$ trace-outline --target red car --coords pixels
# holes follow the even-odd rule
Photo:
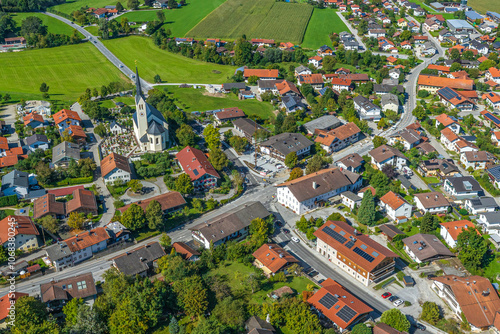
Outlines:
[[[384,292],[386,293],[382,294],[382,298],[385,299],[391,296],[392,294],[389,292]]]

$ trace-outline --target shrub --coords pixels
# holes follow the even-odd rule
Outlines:
[[[17,205],[18,204],[18,200],[17,195],[9,195],[11,196],[6,196],[0,197],[0,207],[13,206]]]

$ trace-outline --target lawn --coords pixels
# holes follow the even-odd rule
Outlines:
[[[212,110],[216,109],[233,107],[237,107],[243,110],[248,115],[257,115],[263,119],[267,119],[273,116],[273,107],[268,103],[258,101],[254,99],[242,100],[238,100],[234,94],[227,94],[223,97],[217,97],[203,94],[207,92],[203,89],[183,88],[168,86],[164,88],[168,93],[172,93],[174,98],[178,99],[178,105],[187,112]]]
[[[62,4],[50,7],[52,9],[59,11],[63,13],[70,14],[74,11],[81,9],[83,7],[87,7],[100,8],[104,7],[108,5],[116,5],[117,1],[115,0],[66,0],[66,2]],[[120,1],[125,8],[127,5],[127,1]]]
[[[90,33],[95,36],[98,36],[99,34],[99,30],[98,26],[87,26],[89,27],[85,27],[85,31],[86,30]]]
[[[163,82],[180,83],[210,83],[214,84],[227,82],[230,77],[234,74],[236,67],[221,65],[199,61],[185,57],[179,54],[175,54],[158,48],[150,38],[135,36],[130,36],[123,38],[103,41],[107,48],[130,68],[135,68],[136,60],[140,76],[147,81],[153,82],[156,74],[160,75]]]
[[[316,49],[324,45],[331,45],[331,41],[328,35],[333,32],[339,33],[343,31],[349,31],[347,27],[339,17],[334,9],[327,8],[321,9],[315,7],[307,27],[303,42],[301,47]]]
[[[492,10],[497,12],[500,7],[500,0],[471,0],[466,4],[482,14],[486,14],[486,11],[490,11]]]
[[[189,0],[185,6],[174,10],[163,10],[165,17],[165,27],[171,30],[172,34],[175,36],[183,36],[206,16],[211,12],[222,4],[226,0]],[[124,14],[123,17],[127,17],[130,22],[145,22],[157,19],[157,10],[142,10],[140,11],[136,11]],[[121,20],[120,16],[117,20]]]
[[[35,95],[40,94],[39,89],[41,83],[45,82],[50,88],[49,93],[53,99],[65,101],[74,100],[85,92],[86,88],[99,88],[104,85],[126,79],[94,46],[89,43],[75,45],[65,46],[54,48],[31,50],[21,52],[0,54],[0,93],[13,91],[19,94]]]
[[[48,26],[48,32],[55,34],[61,34],[71,36],[73,33],[74,29],[68,25],[54,18],[41,13],[13,13],[12,16],[17,26],[20,30],[21,25],[23,20],[30,16],[34,16],[40,18],[44,25]],[[84,35],[79,34],[82,39]]]
[[[271,0],[258,0],[251,2],[243,0],[228,0],[207,16],[185,35],[187,36],[201,38],[206,38],[210,37],[215,38],[236,39],[244,35],[248,38],[265,38],[288,42],[301,43],[303,39],[306,28],[312,12],[313,6],[306,4],[302,4],[278,2]]]
[[[500,258],[494,258],[485,269],[484,272],[484,276],[496,280],[496,278],[500,273]]]

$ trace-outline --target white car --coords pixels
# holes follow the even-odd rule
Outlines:
[[[395,301],[394,300],[393,305],[397,307],[404,303],[404,301],[400,299],[399,299]]]
[[[292,240],[293,241],[297,243],[301,242],[300,241],[297,237],[293,237],[291,238]]]

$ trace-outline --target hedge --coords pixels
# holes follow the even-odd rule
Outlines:
[[[0,197],[0,207],[13,206],[17,205],[18,204],[18,200],[17,195],[8,195],[10,196],[6,196]]]
[[[72,178],[68,178],[63,180],[56,183],[56,186],[75,185],[81,184],[85,184],[93,182],[93,176],[88,176],[90,177]]]

